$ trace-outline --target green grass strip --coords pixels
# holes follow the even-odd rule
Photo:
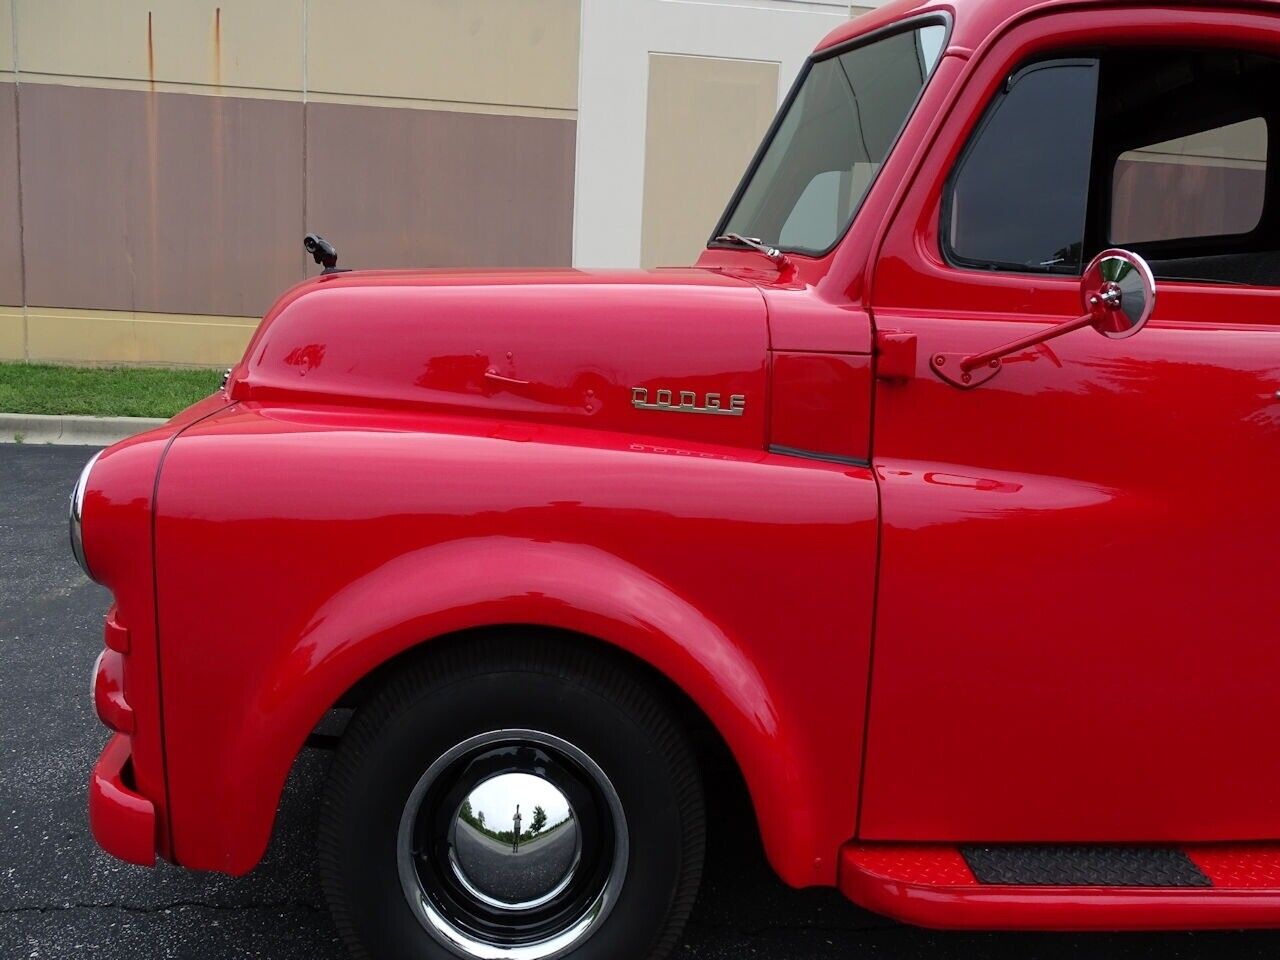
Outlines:
[[[172,369],[125,367],[81,367],[15,362],[0,363],[0,412],[64,415],[168,417],[217,390],[223,371],[206,369]]]

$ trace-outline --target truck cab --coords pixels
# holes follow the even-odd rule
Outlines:
[[[770,864],[789,885],[836,887],[857,904],[906,921],[949,928],[1108,929],[1280,926],[1280,776],[1266,749],[1280,722],[1280,598],[1267,557],[1280,534],[1280,163],[1280,2],[1256,0],[1203,5],[1092,0],[897,0],[832,32],[812,54],[695,266],[643,271],[330,271],[283,294],[220,391],[159,429],[107,449],[86,467],[71,498],[76,557],[114,596],[93,686],[99,714],[114,733],[90,779],[90,818],[99,843],[121,859],[243,874],[263,856],[289,766],[325,717],[347,712],[321,802],[318,862],[337,928],[357,957],[647,958],[669,954],[694,901],[704,857],[704,746],[723,746],[746,783]]]

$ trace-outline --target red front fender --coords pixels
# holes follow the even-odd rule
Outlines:
[[[770,860],[792,885],[834,883],[837,850],[854,832],[875,550],[875,485],[869,471],[724,448],[675,449],[599,431],[543,431],[540,440],[515,442],[489,435],[374,429],[348,414],[296,423],[250,410],[193,428],[173,446],[162,473],[157,538],[165,713],[176,858],[183,865],[239,873],[252,868],[265,849],[283,783],[300,746],[326,710],[359,680],[400,653],[438,636],[490,625],[529,624],[572,631],[627,650],[668,677],[702,709],[736,756],[751,792]]]

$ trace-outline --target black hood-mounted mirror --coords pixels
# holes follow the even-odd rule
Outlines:
[[[343,272],[349,272],[349,268],[337,268],[337,262],[338,258],[336,249],[333,244],[326,240],[320,234],[312,233],[304,236],[304,248],[313,258],[315,262],[323,267],[322,274],[329,274]]]

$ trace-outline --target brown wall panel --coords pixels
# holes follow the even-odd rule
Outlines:
[[[338,246],[341,265],[356,267],[460,266],[565,266],[571,262],[575,124],[572,120],[471,114],[381,107],[314,103],[307,105],[307,228],[321,232]]]
[[[246,316],[261,315],[279,293],[302,275],[302,104],[289,102],[23,83],[20,91],[24,226],[28,303],[36,305]]]
[[[22,291],[19,208],[18,165],[15,85],[11,83],[0,83],[0,305],[22,305]]]

